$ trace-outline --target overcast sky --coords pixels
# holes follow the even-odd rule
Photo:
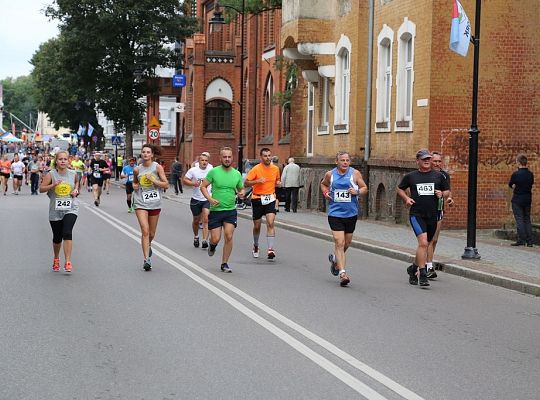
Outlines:
[[[32,67],[29,61],[42,43],[53,37],[57,36],[58,32],[56,21],[49,21],[42,11],[47,5],[52,3],[52,0],[0,0],[0,80],[9,77],[16,77],[30,74]]]

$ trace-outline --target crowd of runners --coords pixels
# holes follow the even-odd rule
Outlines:
[[[47,193],[49,200],[49,219],[53,235],[53,271],[60,270],[60,251],[63,246],[65,272],[71,272],[72,234],[79,210],[78,198],[81,188],[86,187],[88,192],[92,192],[94,207],[100,207],[102,193],[109,193],[112,171],[119,173],[125,187],[127,211],[135,214],[140,228],[144,271],[152,270],[152,242],[155,237],[162,206],[163,195],[169,184],[163,166],[154,159],[160,155],[160,148],[152,144],[144,144],[138,161],[133,157],[124,161],[122,165],[113,165],[111,158],[96,151],[88,160],[58,149],[51,157],[33,153],[23,160],[17,153],[10,159],[5,154],[0,161],[0,181],[4,196],[8,194],[8,180],[12,178],[12,195],[19,195],[23,184],[30,185],[31,194]],[[253,244],[251,253],[254,258],[259,258],[261,250],[260,236],[264,217],[266,228],[266,259],[273,262],[277,257],[275,220],[279,207],[276,189],[282,186],[279,167],[274,164],[271,150],[265,147],[260,150],[260,162],[248,171],[244,178],[233,166],[233,150],[227,146],[220,150],[218,166],[211,166],[208,152],[201,153],[178,183],[193,188],[189,206],[192,214],[193,247],[207,249],[208,255],[213,257],[223,236],[223,247],[220,265],[221,272],[232,273],[229,261],[233,248],[234,231],[237,226],[237,201],[245,196],[246,187],[251,189],[252,223]],[[398,186],[397,193],[410,209],[409,221],[418,243],[414,263],[407,268],[410,285],[430,286],[429,280],[438,277],[432,263],[441,227],[445,204],[452,207],[454,202],[451,196],[449,175],[441,168],[442,154],[422,149],[415,154],[418,169],[405,175]],[[327,203],[328,221],[335,248],[328,256],[331,274],[338,277],[340,286],[348,286],[351,280],[346,268],[346,253],[351,244],[360,212],[360,197],[367,194],[368,189],[360,171],[350,166],[351,160],[348,151],[339,151],[335,158],[336,167],[326,173],[320,183],[320,189]]]

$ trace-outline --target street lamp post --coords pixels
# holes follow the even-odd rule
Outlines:
[[[472,106],[471,128],[469,130],[469,159],[468,182],[468,204],[467,227],[467,245],[462,256],[463,259],[480,259],[480,255],[476,247],[476,218],[477,196],[477,175],[478,153],[478,137],[480,132],[477,125],[478,82],[479,68],[480,27],[481,17],[481,0],[476,0],[475,31],[474,37],[472,37],[472,42],[474,46],[473,77]]]
[[[239,131],[238,154],[238,170],[241,174],[243,171],[243,150],[244,146],[243,142],[244,124],[243,126],[244,116],[244,59],[245,37],[245,0],[242,0],[241,5],[241,9],[237,9],[236,7],[225,5],[220,7],[232,9],[242,16],[241,29],[241,42],[240,65],[240,124]],[[219,26],[225,24],[225,20],[222,15],[222,11],[219,11],[220,6],[217,2],[215,8],[213,17],[209,21],[210,25]]]

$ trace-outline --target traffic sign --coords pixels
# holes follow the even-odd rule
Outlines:
[[[150,129],[155,128],[159,129],[160,128],[160,124],[158,119],[155,115],[153,116],[152,116],[148,125],[149,130]]]
[[[173,88],[181,88],[186,86],[186,75],[182,74],[177,74],[172,77],[172,84]]]
[[[159,139],[160,135],[160,133],[159,129],[157,129],[153,128],[148,131],[148,136],[150,140],[155,140]]]
[[[121,136],[113,136],[111,137],[112,145],[120,145],[122,144],[122,140]]]
[[[185,103],[175,103],[175,106],[174,111],[179,113],[183,113],[185,110]]]

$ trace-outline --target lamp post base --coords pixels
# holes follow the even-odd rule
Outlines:
[[[481,257],[478,252],[477,248],[470,247],[466,247],[462,256],[460,257],[463,259],[479,260]]]

